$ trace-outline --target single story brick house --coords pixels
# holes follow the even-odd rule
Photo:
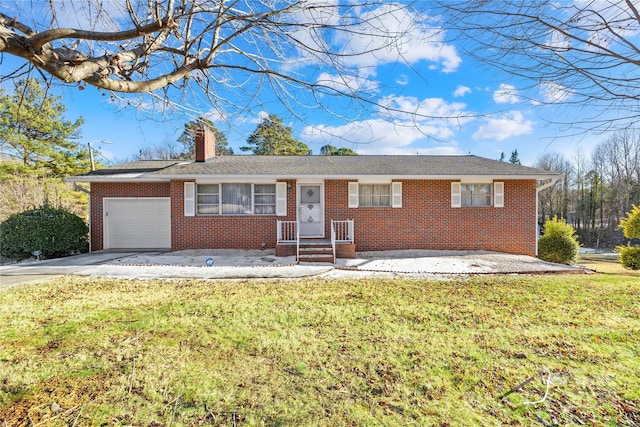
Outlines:
[[[537,252],[537,197],[539,191],[560,177],[547,171],[473,156],[216,156],[211,133],[199,131],[196,137],[196,160],[136,161],[70,178],[74,182],[90,182],[90,239],[92,251],[111,249],[275,249],[278,255],[323,256],[353,257],[356,251],[372,251],[410,249],[453,250],[483,250],[535,256]]]

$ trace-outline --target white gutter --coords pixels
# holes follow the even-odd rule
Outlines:
[[[538,181],[547,179],[558,180],[557,176],[549,175],[464,175],[459,174],[453,175],[311,175],[297,174],[293,175],[273,174],[196,174],[162,175],[141,174],[135,175],[83,176],[67,177],[64,181],[73,183],[77,182],[98,183],[131,182],[168,182],[172,180],[241,182],[239,180],[253,180],[257,179],[274,180],[282,179],[287,180],[347,180],[356,181],[361,180],[387,182],[394,180],[447,180],[473,182],[497,180],[534,180]]]
[[[387,180],[452,180],[457,181],[461,179],[465,181],[478,180],[534,180],[559,179],[558,175],[466,175],[462,174],[440,175],[402,175],[398,174],[388,175],[377,175],[373,174],[351,175],[303,174],[193,174],[158,174],[153,177],[161,177],[167,180],[224,180],[233,179],[237,181],[239,179],[273,179],[296,180],[304,179],[307,180],[354,180],[363,179],[370,180],[374,179]]]
[[[63,181],[73,183],[83,182],[88,183],[100,183],[129,182],[168,182],[172,179],[161,177],[163,178],[150,177],[147,175],[126,176],[120,175],[112,175],[110,176],[76,176],[64,178]]]

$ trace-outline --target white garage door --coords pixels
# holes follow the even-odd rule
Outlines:
[[[170,202],[168,198],[110,199],[104,198],[104,249],[150,249],[171,248]]]

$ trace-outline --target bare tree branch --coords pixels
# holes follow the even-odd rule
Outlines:
[[[640,98],[640,80],[638,72],[640,67],[640,13],[631,0],[595,0],[580,2],[551,2],[544,0],[505,0],[498,2],[488,2],[480,0],[438,0],[440,11],[447,21],[447,27],[469,56],[490,67],[495,67],[517,78],[514,82],[521,98],[538,105],[561,105],[581,107],[587,110],[582,121],[570,123],[556,117],[551,121],[584,130],[607,130],[624,128],[635,123],[640,117],[637,103]]]
[[[155,97],[186,106],[195,102],[194,97],[204,98],[212,108],[222,109],[226,106],[237,111],[243,111],[259,103],[264,91],[282,102],[294,114],[300,113],[294,104],[326,109],[331,114],[337,114],[325,105],[328,97],[346,98],[371,112],[385,111],[387,119],[398,112],[384,103],[378,103],[371,78],[362,59],[395,54],[398,61],[403,61],[403,43],[442,43],[438,34],[411,4],[394,3],[378,0],[351,2],[322,2],[299,0],[215,0],[203,1],[181,0],[126,0],[122,3],[93,0],[59,1],[38,4],[46,9],[28,12],[25,2],[14,8],[20,11],[19,20],[0,13],[0,53],[18,58],[68,84],[90,85],[116,93],[152,93]],[[416,118],[433,116],[416,111],[404,112]],[[73,5],[74,17],[63,6]],[[9,9],[4,3],[0,9]]]

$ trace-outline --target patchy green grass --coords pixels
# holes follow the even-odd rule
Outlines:
[[[607,255],[597,254],[580,254],[576,266],[585,268],[604,274],[625,275],[640,278],[640,271],[637,271],[626,269],[620,264],[617,257],[613,258]]]
[[[0,426],[38,425],[57,426],[142,425],[146,426],[419,425],[580,425],[631,426],[640,424],[640,283],[636,277],[595,274],[558,276],[495,276],[447,280],[243,281],[133,281],[67,277],[39,284],[0,289]],[[533,380],[502,399],[509,390],[533,376]]]

